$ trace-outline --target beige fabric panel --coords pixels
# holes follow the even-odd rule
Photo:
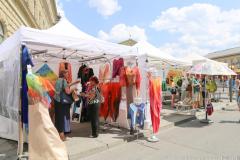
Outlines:
[[[29,159],[32,160],[68,160],[68,156],[67,151],[65,144],[61,140],[58,133],[51,120],[49,114],[48,108],[41,103],[40,103],[33,105],[29,105]]]

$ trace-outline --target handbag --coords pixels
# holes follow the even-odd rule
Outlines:
[[[67,94],[64,89],[64,79],[62,82],[62,90],[60,92],[60,100],[61,104],[66,104],[64,105],[68,104],[66,105],[71,105],[73,102],[74,101],[71,95]]]
[[[99,103],[104,103],[104,98],[100,91],[98,87],[96,87],[96,91],[97,99],[101,102]]]
[[[212,103],[208,103],[207,106],[207,113],[209,116],[212,115],[212,114],[214,111]]]

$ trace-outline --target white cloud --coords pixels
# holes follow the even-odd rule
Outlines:
[[[104,16],[105,17],[111,16],[112,15],[117,12],[121,10],[122,7],[118,4],[118,0],[89,0],[89,6],[92,8],[96,8],[98,13]]]
[[[159,48],[163,53],[171,55],[174,57],[179,57],[184,58],[184,56],[189,54],[193,53],[201,55],[204,55],[210,52],[212,50],[210,50],[206,48],[200,48],[196,46],[183,46],[182,44],[176,43],[167,43],[159,47]]]
[[[64,10],[63,7],[63,3],[59,1],[61,0],[56,0],[56,5],[58,14],[63,17],[64,16],[65,16]]]
[[[151,23],[151,27],[159,31],[166,31],[170,34],[178,36],[176,43],[180,46],[188,46],[184,49],[189,48],[193,51],[196,51],[196,48],[206,51],[212,51],[232,47],[237,45],[240,41],[240,9],[223,10],[217,6],[209,4],[193,4],[193,5],[180,8],[170,8],[165,11],[163,11],[159,17]]]
[[[129,39],[130,37],[135,40],[137,41],[142,40],[147,40],[147,37],[144,29],[137,26],[136,25],[132,26],[128,26],[124,24],[117,24],[108,32],[110,33],[103,32],[105,31],[100,30],[98,34],[99,38],[103,39],[104,40],[115,42],[120,42]]]

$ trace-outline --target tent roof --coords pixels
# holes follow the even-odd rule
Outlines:
[[[149,43],[145,41],[141,41],[139,42],[132,47],[135,47],[137,50],[139,55],[145,55],[151,58],[158,59],[159,59],[168,63],[172,64],[176,64],[183,65],[184,63],[184,62],[173,57],[172,56],[165,53],[161,52],[161,50]]]
[[[70,22],[64,17],[62,17],[57,24],[46,30],[45,31],[49,33],[56,34],[56,35],[71,36],[77,38],[89,39],[89,40],[93,39],[97,39],[96,38],[80,30]]]
[[[184,62],[188,65],[190,66],[201,61],[210,60],[207,58],[202,56],[195,53],[190,53],[188,54],[182,58],[180,58],[178,59]]]
[[[1,46],[5,46],[4,49],[6,49],[14,44],[18,44],[25,43],[29,49],[35,52],[38,52],[39,56],[41,56],[40,51],[46,55],[51,56],[57,58],[61,58],[78,59],[84,57],[89,57],[87,58],[93,57],[102,56],[110,58],[130,53],[133,54],[137,52],[131,47],[122,45],[105,41],[98,39],[79,30],[66,19],[62,18],[56,25],[51,28],[47,30],[40,30],[27,27],[21,27],[9,38],[2,43]],[[8,43],[13,44],[7,46],[3,43]],[[3,49],[3,47],[0,47],[0,50]]]
[[[196,64],[190,69],[188,73],[193,74],[211,75],[236,75],[236,73],[229,68],[228,67],[228,66],[223,63],[219,63],[219,62],[212,60],[205,60],[207,61],[203,61]]]

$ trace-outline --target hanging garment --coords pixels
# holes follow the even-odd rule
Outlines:
[[[101,104],[100,111],[100,115],[102,118],[103,116],[106,121],[107,117],[111,117],[111,118],[114,122],[118,118],[119,112],[119,108],[121,100],[121,86],[119,82],[107,82],[109,83],[104,83],[100,85],[100,89],[102,94],[104,98],[104,103]]]
[[[131,118],[131,122],[130,127],[133,129],[136,124],[139,124],[142,129],[144,125],[145,113],[145,105],[146,104],[142,103],[138,105],[133,103],[129,105],[131,106],[130,107],[129,110]]]
[[[88,67],[84,64],[82,64],[82,67],[81,65],[78,71],[78,78],[82,79],[80,78],[82,78],[84,68]]]
[[[161,93],[161,79],[159,78],[155,78],[157,79],[150,78],[149,81],[149,89],[150,107],[151,116],[153,131],[153,133],[157,133],[159,131],[160,123],[160,114],[162,106]]]
[[[137,66],[133,68],[128,67],[124,67],[121,69],[120,78],[120,83],[122,87],[126,87],[126,91],[127,105],[127,111],[131,103],[133,103],[133,99],[138,95],[140,94],[140,89],[141,77],[140,72],[138,67]],[[126,113],[128,113],[128,118],[130,118],[129,112]]]
[[[167,91],[167,86],[166,81],[162,81],[162,91]]]
[[[215,81],[213,80],[209,80],[206,85],[206,88],[208,92],[212,93],[216,92],[217,88],[217,85]]]
[[[29,65],[34,66],[28,51],[27,47],[24,44],[22,47],[22,61],[21,59],[22,67],[22,88],[21,92],[22,96],[21,100],[22,104],[22,122],[26,124],[28,124],[28,93],[27,78],[26,80],[27,74],[27,65]]]
[[[54,126],[50,118],[48,109],[47,108],[43,103],[37,103],[29,106],[29,144],[29,159],[32,160],[41,160],[45,159],[45,160],[49,159],[53,160],[68,160],[68,156],[67,149],[64,143],[60,138],[58,132]]]
[[[109,112],[111,118],[112,118],[114,122],[117,120],[119,113],[119,108],[121,100],[121,87],[120,83],[116,82],[111,82],[109,88],[111,97],[110,112],[110,114]]]
[[[120,82],[122,86],[126,86],[135,85],[137,90],[139,91],[140,89],[141,80],[141,76],[139,68],[136,66],[132,68],[128,67],[124,67],[121,69],[120,76]]]
[[[124,66],[124,62],[123,58],[119,58],[118,60],[116,59],[114,59],[113,64],[112,78],[117,78],[115,77],[120,75],[121,68]]]
[[[105,64],[101,66],[100,65],[99,72],[99,81],[101,82],[105,82],[110,79],[110,66],[107,62],[107,64]]]
[[[82,77],[81,76],[81,81],[82,85],[86,85],[86,84],[93,75],[94,77],[94,73],[92,68],[85,67],[83,70]]]
[[[108,115],[109,108],[110,104],[109,105],[110,99],[109,101],[110,96],[109,91],[109,83],[102,83],[99,85],[103,98],[104,96],[104,104],[103,102],[100,106],[100,117],[104,117],[105,121],[107,119]]]
[[[47,80],[42,77],[38,76],[34,74],[27,74],[26,78],[28,87],[28,98],[29,102],[33,103],[37,103],[40,102],[44,104],[46,106],[50,107],[51,105],[51,99],[49,95],[49,92],[54,92],[55,90],[51,83]]]
[[[54,72],[48,65],[49,64],[44,64],[41,68],[36,71],[36,75],[37,73],[38,75],[47,79],[51,81],[49,82],[52,82],[54,86],[54,83],[57,79],[58,77]]]
[[[70,63],[66,62],[61,62],[59,65],[59,75],[60,73],[60,72],[64,70],[68,71],[68,73],[67,82],[70,83],[72,82],[72,68]]]

